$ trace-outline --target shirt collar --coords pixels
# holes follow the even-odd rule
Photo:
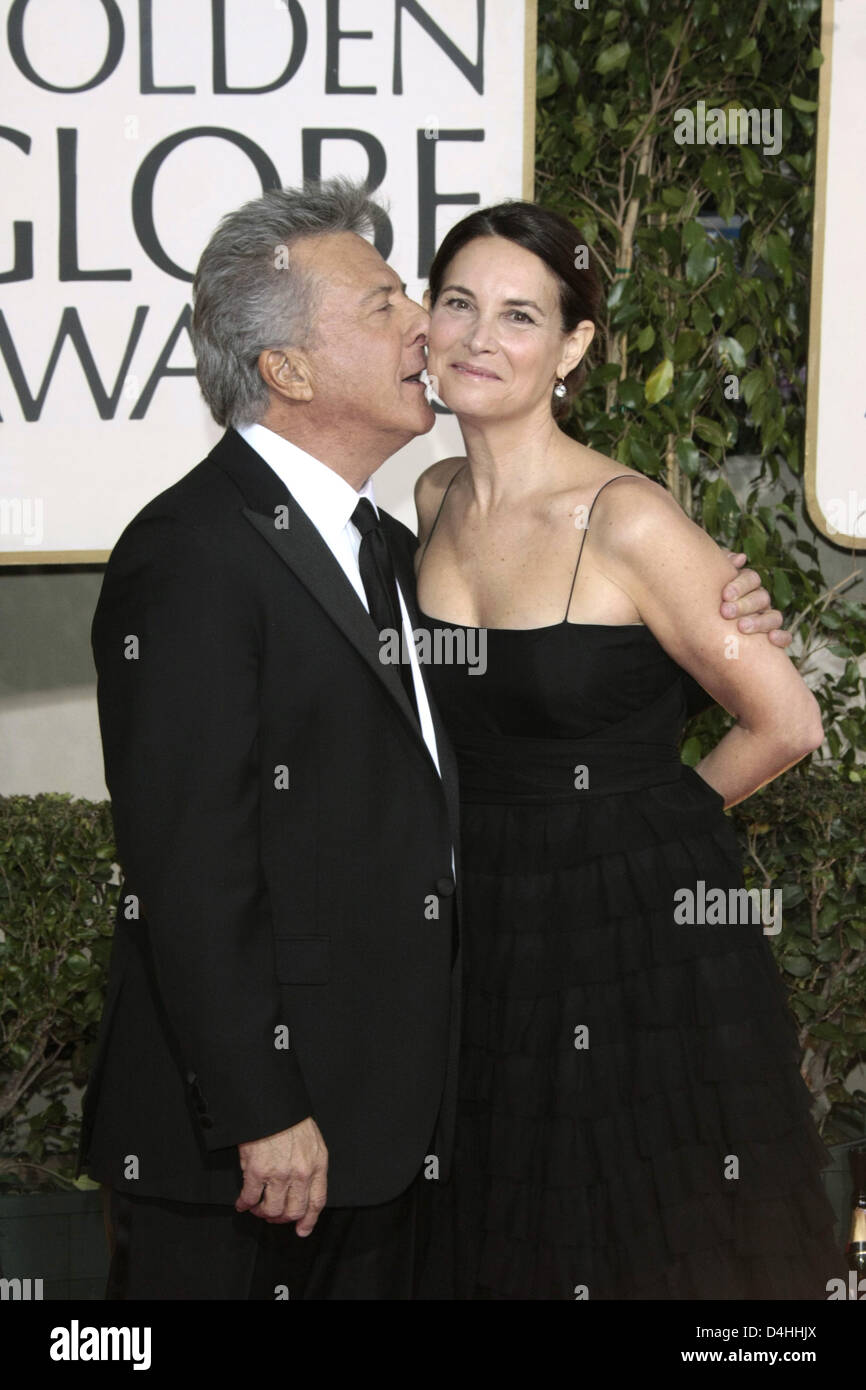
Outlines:
[[[330,467],[288,440],[262,425],[256,423],[237,427],[237,432],[263,459],[282,480],[296,501],[323,537],[337,535],[344,530],[361,498],[368,498],[378,517],[371,476],[358,491]]]

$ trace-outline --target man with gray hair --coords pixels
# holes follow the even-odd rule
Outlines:
[[[105,768],[123,874],[106,1004],[86,1098],[79,1167],[108,1186],[114,1242],[108,1298],[409,1298],[418,1183],[447,1177],[453,1125],[459,970],[455,868],[457,797],[453,757],[425,690],[410,634],[415,624],[411,533],[375,506],[370,479],[384,460],[434,422],[422,381],[427,316],[369,240],[382,213],[360,187],[338,180],[301,190],[273,190],[224,218],[202,255],[194,283],[193,339],[201,391],[225,435],[205,460],[141,511],[124,531],[110,557],[92,629]],[[377,634],[403,626],[411,665],[382,664]]]

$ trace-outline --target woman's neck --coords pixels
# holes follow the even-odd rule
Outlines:
[[[579,483],[575,470],[575,442],[563,433],[545,407],[544,413],[538,413],[516,420],[480,421],[476,419],[457,419],[462,433],[476,501],[482,511],[518,504],[523,497]]]

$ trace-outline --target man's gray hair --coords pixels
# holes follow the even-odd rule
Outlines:
[[[265,349],[287,346],[305,347],[312,341],[317,277],[300,269],[289,252],[299,238],[349,231],[371,239],[385,210],[369,196],[365,186],[342,177],[320,182],[308,182],[301,188],[272,189],[223,217],[200,258],[193,284],[192,338],[199,386],[215,420],[220,426],[241,425],[259,421],[267,410],[270,395],[258,369],[258,355]]]

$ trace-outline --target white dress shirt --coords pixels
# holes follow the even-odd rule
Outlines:
[[[334,555],[368,613],[369,606],[359,570],[360,532],[350,520],[360,498],[367,498],[378,515],[370,477],[358,492],[335,471],[291,442],[259,423],[238,427],[237,431],[281,479]],[[434,729],[426,690],[420,670],[411,626],[403,595],[397,582],[403,629],[403,639],[409,655],[422,734],[441,777]]]

